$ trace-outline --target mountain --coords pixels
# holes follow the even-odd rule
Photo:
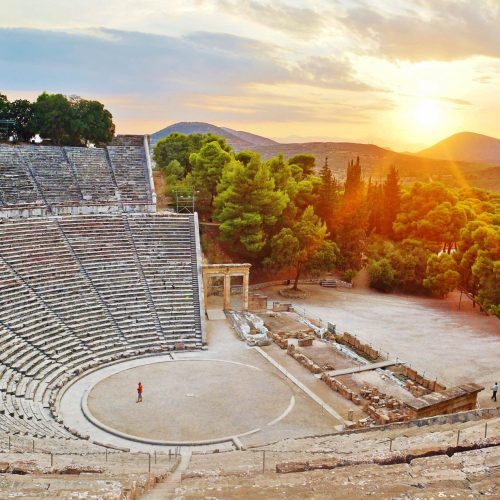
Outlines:
[[[255,146],[262,146],[278,144],[273,140],[247,132],[234,130],[226,127],[221,127],[211,124],[203,122],[180,122],[169,126],[151,135],[151,142],[153,146],[160,139],[169,135],[174,132],[182,133],[187,135],[197,133],[203,134],[210,133],[226,138],[227,142],[237,151],[244,149],[255,149]]]
[[[495,165],[500,165],[500,139],[498,139],[484,135],[470,132],[462,132],[453,135],[418,153],[418,156],[444,160],[474,162],[487,163]]]
[[[365,180],[371,177],[373,181],[382,181],[392,165],[397,167],[402,181],[408,184],[417,181],[439,181],[451,187],[473,186],[500,192],[500,168],[479,160],[473,160],[468,162],[445,159],[430,158],[425,150],[416,155],[409,153],[400,153],[371,144],[343,142],[334,142],[280,143],[261,136],[201,122],[179,122],[151,135],[153,145],[161,138],[173,132],[180,132],[185,134],[210,132],[225,137],[235,150],[249,149],[259,152],[264,160],[279,154],[289,157],[299,154],[311,154],[315,156],[317,169],[321,169],[327,157],[329,167],[336,178],[340,181],[344,180],[348,161],[359,156]],[[484,137],[477,134],[469,134],[473,136]]]

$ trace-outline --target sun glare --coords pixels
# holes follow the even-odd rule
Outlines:
[[[437,102],[432,99],[425,98],[418,100],[413,110],[413,113],[416,124],[426,128],[437,128],[440,124],[442,120],[441,111]]]
[[[395,122],[399,128],[400,134],[406,136],[408,140],[422,147],[438,141],[444,137],[450,128],[453,117],[453,112],[446,104],[435,98],[426,96],[420,96],[418,97],[405,99],[395,111]]]

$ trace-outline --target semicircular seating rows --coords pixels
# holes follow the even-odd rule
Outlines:
[[[196,349],[202,345],[197,245],[195,216],[187,214],[128,213],[55,215],[53,207],[98,200],[104,204],[118,193],[120,201],[138,205],[151,199],[146,180],[144,149],[132,146],[112,146],[105,150],[30,146],[24,147],[0,146],[0,209],[40,205],[42,209],[39,217],[8,216],[0,217],[0,432],[65,439],[77,439],[82,436],[75,430],[65,428],[57,413],[55,402],[57,393],[64,384],[86,370],[114,360],[148,353],[168,351],[178,347]]]

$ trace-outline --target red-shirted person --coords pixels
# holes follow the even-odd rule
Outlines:
[[[143,401],[142,398],[143,387],[141,382],[139,382],[137,388],[137,403]]]

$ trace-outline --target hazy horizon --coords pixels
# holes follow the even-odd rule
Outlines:
[[[0,91],[12,99],[23,97],[33,99],[44,90],[101,100],[112,113],[119,133],[152,133],[178,121],[202,121],[246,131],[282,141],[294,136],[294,141],[325,140],[371,143],[399,151],[418,151],[457,132],[469,131],[500,138],[498,89],[500,85],[500,3],[490,0],[467,3],[463,1],[398,0],[368,3],[357,0],[280,1],[240,0],[173,0],[166,5],[158,0],[107,2],[50,0],[36,4],[23,0],[14,3],[1,0],[0,57],[2,72]]]

